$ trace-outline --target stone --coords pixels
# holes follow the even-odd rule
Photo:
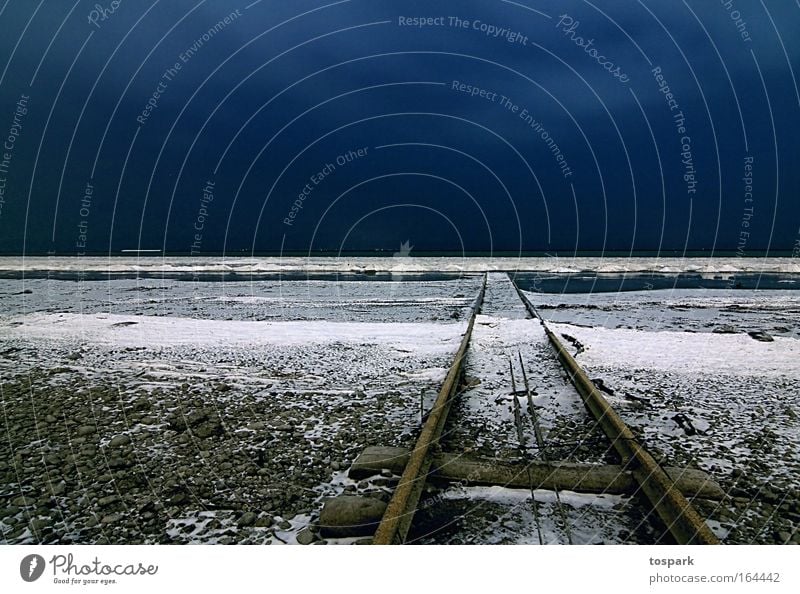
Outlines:
[[[194,435],[201,439],[205,439],[213,436],[222,435],[224,432],[224,428],[220,423],[212,421],[201,425],[193,430]]]
[[[129,435],[125,434],[121,434],[114,437],[110,440],[109,445],[112,447],[119,447],[127,445],[131,443],[131,439]]]
[[[190,500],[189,496],[183,492],[179,492],[172,496],[168,502],[172,505],[182,505],[188,503]]]
[[[20,507],[26,507],[35,505],[36,502],[34,498],[29,497],[25,496],[20,496],[12,500],[12,505]]]
[[[115,456],[109,460],[108,464],[109,468],[114,469],[128,468],[134,464],[126,459],[119,456]]]
[[[77,435],[80,436],[86,436],[94,433],[96,429],[92,426],[84,425],[86,426],[82,426],[78,427],[77,431]]]
[[[379,478],[372,481],[372,486],[377,487],[389,487],[394,485],[400,480],[396,478]]]
[[[303,545],[308,545],[313,543],[317,538],[315,534],[308,528],[304,528],[297,534],[296,539],[297,543]]]
[[[54,496],[60,496],[64,494],[66,490],[66,482],[63,480],[51,486],[51,494]]]
[[[774,338],[766,332],[762,331],[748,331],[748,335],[755,340],[763,342],[773,342]]]
[[[253,526],[257,520],[257,516],[254,512],[248,511],[241,516],[237,522],[238,527],[246,527]]]
[[[99,523],[106,525],[118,522],[121,518],[120,514],[108,514],[110,515],[103,516]]]
[[[183,432],[189,427],[195,427],[203,423],[208,420],[210,416],[209,412],[203,409],[190,410],[185,414],[181,409],[173,413],[168,417],[167,421],[171,429],[179,432]]]
[[[326,501],[321,512],[319,523],[322,537],[344,537],[367,536],[373,535],[388,505],[384,502],[373,498],[346,495],[342,495]]]
[[[254,525],[258,528],[269,528],[273,523],[273,519],[268,516],[264,516],[266,517],[261,517],[257,519]]]
[[[106,507],[117,503],[121,499],[116,495],[111,495],[109,496],[103,497],[98,500],[98,504],[102,507]]]

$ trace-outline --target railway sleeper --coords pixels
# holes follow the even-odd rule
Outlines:
[[[462,454],[436,453],[432,457],[428,480],[447,483],[461,483],[465,485],[496,486],[570,491],[601,494],[636,494],[641,488],[631,471],[622,466],[553,461],[549,462],[535,461],[527,463],[518,461],[493,459]],[[405,448],[372,446],[365,449],[353,463],[348,474],[353,480],[359,480],[380,474],[387,469],[396,475],[402,475],[411,452]],[[663,468],[683,496],[714,500],[722,500],[725,495],[719,484],[705,472],[697,469],[670,467]]]

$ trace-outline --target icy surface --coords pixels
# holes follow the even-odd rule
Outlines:
[[[761,330],[777,336],[800,338],[800,291],[724,289],[673,289],[611,293],[579,294],[555,294],[525,293],[536,303],[539,314],[548,320],[576,325],[647,330],[674,330],[704,333],[744,333]]]
[[[318,513],[324,498],[346,491],[389,496],[386,485],[358,485],[340,475],[367,445],[409,446],[419,426],[419,394],[437,391],[460,341],[480,278],[424,283],[321,283],[317,282],[193,283],[155,280],[82,282],[46,280],[23,281],[1,280],[4,308],[0,316],[0,390],[5,438],[0,443],[0,534],[9,543],[60,542],[127,543],[156,542],[229,543],[293,543]]]
[[[0,280],[0,317],[37,312],[49,312],[91,314],[107,313],[219,320],[264,321],[294,321],[309,320],[359,322],[382,322],[453,321],[464,317],[480,286],[480,277],[473,277],[442,281],[418,281],[400,278],[396,280],[345,282],[311,280],[289,281],[273,280],[218,282],[165,279],[116,279],[109,281],[71,281],[54,279]]]
[[[539,320],[528,318],[528,313],[507,274],[490,274],[481,315],[477,317],[465,365],[466,380],[470,388],[460,395],[453,408],[443,442],[443,450],[455,452],[473,452],[488,458],[528,460],[577,461],[591,463],[617,462],[609,444],[585,410],[582,401],[557,360]],[[451,525],[437,527],[434,535],[422,539],[426,542],[473,542],[539,544],[535,514],[539,515],[543,543],[566,543],[587,544],[609,542],[652,542],[653,538],[639,508],[627,499],[559,492],[567,526],[558,509],[554,492],[499,489],[477,488],[448,489],[432,509],[426,508],[428,516],[434,512],[456,516]],[[531,399],[542,433],[545,451],[538,448],[520,364],[520,355],[524,363],[531,390]],[[522,428],[522,444],[515,421],[515,399]]]
[[[800,542],[797,528],[800,523],[800,387],[800,296],[796,291],[680,289],[586,295],[558,295],[528,294],[542,315],[573,349],[578,361],[595,380],[602,381],[607,398],[651,451],[668,463],[692,465],[709,471],[730,496],[721,503],[696,502],[716,532],[728,542],[745,543]]]
[[[596,272],[601,273],[620,273],[649,272],[670,274],[679,273],[726,274],[771,272],[776,273],[800,273],[800,261],[792,258],[750,258],[728,257],[723,258],[581,257],[410,257],[404,258],[382,257],[191,257],[114,257],[60,257],[0,257],[0,273],[18,273],[23,271],[94,272],[119,274],[135,272],[153,274],[255,274],[296,272],[307,273],[349,273],[382,272],[400,274],[406,272],[442,272],[535,271],[554,273]]]
[[[413,542],[447,544],[540,544],[539,537],[541,532],[542,544],[562,544],[566,541],[563,521],[558,511],[556,496],[554,491],[513,489],[498,487],[455,487],[444,492],[440,498],[439,513],[450,515],[451,519],[440,529],[435,538],[423,538]],[[568,491],[559,491],[562,508],[566,510],[572,539],[575,544],[613,544],[634,542],[623,525],[637,525],[642,519],[631,516],[631,502],[626,496],[581,494]]]
[[[420,427],[420,406],[437,392],[459,344],[481,277],[430,280],[403,277],[401,268],[460,271],[494,267],[513,268],[515,260],[369,259],[126,260],[101,258],[47,263],[77,272],[88,264],[96,271],[170,271],[184,278],[196,271],[227,272],[328,270],[363,273],[359,282],[273,280],[222,282],[148,278],[87,281],[44,279],[0,280],[0,390],[4,435],[0,447],[0,534],[9,543],[95,542],[292,543],[307,541],[324,499],[346,491],[388,500],[398,478],[383,476],[357,483],[346,478],[347,466],[368,445],[411,446]],[[528,295],[651,452],[667,464],[705,468],[730,495],[721,502],[695,502],[714,530],[729,543],[798,541],[800,518],[800,370],[798,346],[800,299],[791,291],[684,290],[593,295]],[[443,448],[513,459],[538,456],[517,354],[522,356],[550,459],[616,462],[556,360],[539,321],[529,317],[506,274],[492,273],[466,362],[466,387],[452,409]],[[422,542],[538,542],[530,491],[456,486],[429,494],[418,520],[437,535]],[[656,533],[635,499],[561,493],[575,542],[652,542]],[[555,259],[525,259],[525,266],[613,271],[614,265],[652,270],[667,261]],[[703,273],[790,269],[788,261],[673,261],[680,271],[699,266]],[[565,542],[565,529],[552,492],[534,493],[545,542]],[[516,399],[523,424],[522,445],[513,424]],[[384,265],[388,280],[380,281],[366,275]],[[3,259],[0,269],[20,268],[22,259]],[[509,363],[514,366],[517,394],[513,394]],[[48,262],[26,259],[34,268]]]
[[[459,342],[464,329],[461,323],[438,324],[426,323],[382,323],[302,321],[272,322],[203,320],[169,317],[131,316],[112,314],[53,314],[34,314],[11,318],[1,325],[4,338],[8,340],[39,340],[50,346],[54,340],[71,343],[75,346],[88,342],[93,346],[102,345],[110,347],[140,347],[154,350],[178,346],[202,349],[231,347],[235,348],[296,347],[316,345],[328,346],[332,344],[341,345],[378,346],[401,353],[440,355],[451,351]],[[265,360],[271,354],[263,353]]]
[[[800,380],[800,339],[776,337],[772,342],[760,342],[745,334],[705,334],[672,331],[654,332],[622,329],[590,328],[565,324],[549,324],[554,332],[568,335],[580,342],[584,347],[577,359],[586,366],[613,365],[623,367],[685,373],[716,373],[735,376],[746,375],[791,378]]]

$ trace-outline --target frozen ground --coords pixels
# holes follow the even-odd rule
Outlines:
[[[0,531],[5,542],[96,542],[287,543],[319,541],[311,530],[325,498],[346,491],[388,500],[397,477],[381,477],[357,483],[345,478],[348,465],[368,445],[410,446],[419,427],[420,401],[436,393],[459,343],[480,276],[433,279],[402,274],[406,269],[462,271],[480,267],[512,268],[514,260],[376,259],[174,259],[51,260],[25,259],[24,270],[78,272],[87,268],[123,275],[142,267],[153,276],[169,271],[176,279],[140,278],[88,281],[35,278],[0,280]],[[718,505],[698,502],[716,532],[729,543],[798,541],[800,488],[798,323],[800,300],[793,291],[690,290],[592,295],[530,295],[542,315],[575,347],[578,359],[610,392],[607,397],[665,462],[703,467],[716,477],[731,496]],[[466,370],[469,386],[452,411],[444,448],[507,457],[522,456],[515,428],[508,361],[513,358],[518,389],[523,389],[516,352],[522,353],[552,460],[608,461],[604,445],[552,355],[539,322],[529,318],[505,275],[492,273],[484,309],[476,324]],[[436,501],[420,511],[418,529],[423,542],[538,542],[529,491],[455,487],[430,494]],[[578,542],[649,542],[653,532],[627,498],[563,494],[574,536]],[[797,270],[794,260],[558,260],[543,258],[523,261],[533,269],[695,270],[702,274]],[[359,272],[358,283],[338,280],[208,282],[191,278],[194,272],[306,272]],[[563,541],[564,529],[549,492],[536,492],[546,542]],[[536,454],[524,396],[520,399],[527,456]],[[19,274],[23,259],[0,259],[0,273]],[[421,535],[437,528],[436,538],[425,540]]]
[[[514,366],[514,378],[517,390],[525,390],[519,360],[520,354],[525,366],[535,406],[539,409],[540,422],[552,459],[593,462],[605,459],[605,446],[599,446],[593,430],[593,423],[553,353],[541,324],[538,320],[528,318],[527,311],[506,274],[490,274],[482,312],[477,318],[465,364],[465,372],[470,388],[461,395],[455,405],[445,438],[444,448],[453,451],[465,450],[482,456],[515,457],[520,456],[520,446],[514,420],[514,400],[510,364]],[[532,425],[526,411],[528,398],[520,393],[517,398],[523,413],[525,432],[525,452],[535,454],[535,438]]]
[[[291,321],[314,320],[358,322],[387,322],[450,321],[459,319],[463,308],[473,298],[479,287],[475,279],[436,281],[420,281],[395,275],[393,280],[380,281],[336,282],[329,280],[216,282],[170,279],[139,278],[102,281],[59,280],[53,279],[0,280],[0,302],[3,316],[36,312],[91,314],[111,313],[216,320]]]
[[[614,293],[576,294],[535,294],[538,313],[548,320],[586,326],[600,326],[613,329],[633,329],[655,331],[675,329],[684,332],[731,334],[762,330],[776,336],[800,338],[800,291],[726,289],[702,290],[694,289],[673,289]]]
[[[660,291],[601,296],[529,294],[545,318],[559,320],[550,327],[574,345],[577,361],[595,378],[601,379],[610,402],[655,455],[671,463],[695,466],[709,471],[730,496],[718,505],[697,501],[702,513],[717,520],[727,543],[769,543],[800,542],[800,368],[799,313],[797,296],[785,292],[683,291]]]
[[[459,344],[480,279],[467,278],[443,283],[258,283],[242,285],[119,280],[110,282],[31,281],[22,293],[20,280],[0,282],[4,306],[0,318],[0,398],[4,439],[0,443],[0,528],[4,542],[92,542],[99,543],[174,542],[293,542],[318,512],[324,497],[346,490],[388,497],[386,486],[355,484],[342,477],[349,463],[367,444],[409,445],[418,426],[420,392],[437,390]]]
[[[536,490],[533,494],[537,508],[534,513],[531,490],[496,487],[465,487],[457,486],[443,493],[435,506],[423,508],[415,520],[418,529],[436,530],[435,537],[424,537],[414,542],[441,544],[539,544],[539,531],[545,544],[567,543],[563,522],[557,511],[557,503],[554,491]],[[577,544],[619,544],[636,542],[624,526],[623,519],[631,523],[629,498],[616,495],[581,494],[562,490],[559,494],[561,504],[567,512],[573,542]],[[648,526],[644,524],[639,529],[644,534]]]
[[[592,463],[618,463],[610,445],[584,408],[581,400],[556,358],[540,322],[530,317],[512,283],[506,274],[490,274],[481,315],[477,318],[465,364],[466,381],[470,387],[459,397],[450,415],[442,446],[445,451],[474,453],[486,458],[564,461]],[[437,505],[424,507],[420,522],[436,533],[421,538],[423,543],[473,542],[530,544],[539,542],[534,510],[539,516],[543,543],[554,544],[572,542],[576,544],[653,542],[655,537],[642,509],[628,498],[565,493],[560,499],[568,527],[558,509],[553,491],[536,491],[533,502],[530,490],[452,488],[432,496]],[[510,367],[513,363],[517,391],[525,391],[519,360],[522,355],[545,445],[544,457],[538,448],[525,393],[514,395]],[[515,424],[514,398],[518,401],[524,444],[522,448]]]

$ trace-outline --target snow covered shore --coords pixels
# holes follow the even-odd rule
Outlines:
[[[325,498],[347,492],[388,500],[397,477],[355,482],[346,477],[347,466],[368,445],[410,447],[420,423],[420,406],[436,393],[457,348],[481,278],[476,275],[429,280],[388,273],[390,279],[218,282],[147,278],[77,282],[51,279],[0,280],[0,394],[6,438],[0,442],[0,533],[10,543],[103,542],[279,543],[313,542],[320,538],[310,529]],[[699,467],[709,472],[730,495],[724,502],[697,502],[717,534],[730,543],[799,541],[800,502],[800,299],[794,291],[684,290],[568,295],[528,293],[543,317],[574,349],[577,358],[650,450],[670,464]],[[559,458],[602,463],[606,451],[592,433],[592,424],[554,358],[539,322],[529,318],[505,274],[492,273],[483,312],[477,319],[466,367],[468,387],[453,408],[444,446],[488,455],[513,456],[519,453],[510,394],[509,362],[521,353],[531,377],[544,431]],[[464,531],[433,538],[430,542],[534,542],[529,492],[456,488],[443,491],[422,513],[466,518]],[[574,535],[583,542],[647,542],[651,535],[629,498],[566,494],[563,501],[573,512]],[[548,493],[538,492],[548,540],[563,542],[563,533]]]
[[[326,273],[409,273],[444,272],[457,273],[507,271],[555,273],[609,273],[714,274],[769,273],[800,274],[800,258],[751,258],[729,257],[716,258],[636,257],[410,257],[265,257],[133,257],[125,256],[103,257],[8,257],[0,257],[0,274],[32,274],[37,272],[76,273],[175,275],[226,274],[249,275],[287,273],[313,274]]]

